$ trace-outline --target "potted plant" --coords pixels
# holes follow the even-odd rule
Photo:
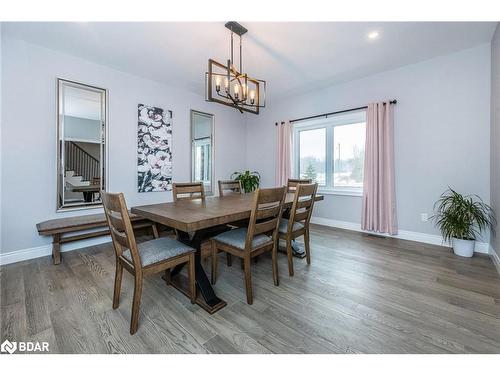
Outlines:
[[[482,231],[488,228],[493,232],[496,221],[494,215],[492,208],[487,204],[477,195],[471,196],[465,196],[457,192],[449,187],[440,197],[434,205],[435,214],[431,217],[439,228],[445,241],[450,241],[455,254],[464,257],[472,257],[474,251],[475,241]]]
[[[235,172],[231,175],[231,179],[241,182],[242,187],[245,193],[251,192],[255,190],[259,187],[260,181],[260,176],[258,172],[251,172],[247,170],[243,172]]]

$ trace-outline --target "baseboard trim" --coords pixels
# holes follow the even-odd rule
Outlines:
[[[489,249],[489,255],[497,270],[500,275],[500,258],[499,256],[493,247],[490,244]]]
[[[48,244],[40,246],[26,249],[18,250],[0,254],[0,265],[5,265],[22,261],[52,255],[52,244]],[[87,247],[109,242],[111,241],[111,237],[109,236],[104,236],[67,243],[61,245],[61,252],[66,252],[81,249]]]
[[[399,230],[397,235],[392,235],[394,236],[383,234],[389,237],[396,238],[418,242],[448,247],[452,247],[448,242],[444,242],[442,237],[438,235],[429,234],[418,232],[403,230]],[[332,227],[349,230],[366,233],[373,233],[371,232],[362,230],[360,224],[351,222],[335,220],[321,217],[311,217],[311,223]],[[489,254],[489,243],[476,241],[475,248],[475,252],[485,254]]]

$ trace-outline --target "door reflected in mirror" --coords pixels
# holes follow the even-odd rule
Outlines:
[[[107,93],[105,89],[65,80],[59,78],[57,83],[58,99],[58,174],[57,209],[62,210],[86,208],[102,205],[100,191],[105,190],[106,182],[106,113]]]
[[[203,182],[204,186],[205,192],[209,194],[213,192],[213,149],[214,127],[214,115],[192,110],[191,113],[191,133],[192,155],[192,171],[191,178],[193,182]]]

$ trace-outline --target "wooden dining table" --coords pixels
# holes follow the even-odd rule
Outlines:
[[[221,232],[229,228],[224,225],[250,218],[251,211],[255,193],[246,194],[237,194],[221,197],[207,197],[204,201],[200,199],[138,206],[132,207],[131,212],[154,222],[162,224],[177,230],[179,240],[196,249],[195,264],[195,270],[197,290],[197,296],[196,303],[211,314],[226,306],[226,302],[217,297],[202,266],[201,259],[201,245],[203,241]],[[179,273],[182,266],[171,271],[170,284],[188,296],[188,287],[187,278]],[[293,202],[294,194],[288,193],[285,200],[284,208],[290,208]],[[324,196],[316,195],[316,201],[324,200]]]
[[[98,193],[101,189],[101,185],[99,184],[90,184],[92,185],[76,186],[72,187],[71,191],[76,192],[82,192],[84,197],[84,201],[87,202],[92,202],[93,198],[93,194]]]

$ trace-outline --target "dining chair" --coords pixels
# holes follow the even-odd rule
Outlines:
[[[287,192],[292,193],[294,193],[298,184],[310,184],[312,183],[312,179],[291,179],[289,178],[287,182]],[[290,213],[290,209],[285,209],[282,216],[285,218],[289,218]]]
[[[130,334],[134,334],[138,328],[139,310],[142,292],[143,278],[149,275],[165,271],[180,264],[187,263],[188,269],[188,276],[191,302],[194,303],[196,298],[195,277],[194,249],[170,237],[159,238],[137,244],[132,227],[123,193],[114,194],[101,191],[102,200],[116,255],[116,268],[113,301],[113,309],[119,308],[119,304],[123,270],[123,267],[134,276],[134,290],[131,315]]]
[[[310,244],[309,225],[312,213],[318,184],[297,184],[295,190],[293,203],[288,218],[281,218],[279,228],[279,238],[286,240],[286,249],[288,260],[289,276],[294,276],[292,249],[292,241],[301,236],[304,235],[304,240],[307,264],[310,265],[311,261],[310,250]]]
[[[241,181],[237,180],[219,180],[218,183],[219,191],[219,195],[220,197],[237,194],[242,194],[243,192]]]
[[[173,191],[173,198],[174,202],[184,201],[189,200],[198,200],[205,201],[206,199],[203,182],[189,182],[185,183],[172,183]],[[202,242],[200,251],[201,253],[201,258],[206,259],[212,255],[210,241],[206,240]],[[227,229],[225,225],[221,225],[213,228],[212,229],[215,234],[219,233]],[[230,266],[232,265],[232,259],[230,254],[227,254],[227,265]],[[180,235],[178,231],[175,230],[178,240]],[[167,280],[171,279],[168,274],[166,276]]]
[[[243,190],[242,188],[241,181],[237,180],[218,180],[219,192],[219,197],[239,195],[243,194]],[[244,219],[238,221],[229,223],[228,226],[235,228],[244,227],[248,227],[248,219]],[[227,255],[230,257],[230,254]]]
[[[251,267],[251,259],[265,252],[272,251],[272,268],[274,284],[279,286],[279,277],[277,257],[278,228],[286,195],[286,187],[281,188],[259,189],[255,192],[254,199],[248,228],[238,228],[218,235],[212,238],[212,263],[211,280],[212,284],[216,284],[218,262],[217,255],[220,250],[243,259],[247,301],[248,305],[253,303],[253,297],[250,265]]]
[[[295,192],[296,189],[298,184],[310,184],[312,183],[312,179],[291,179],[289,178],[287,182],[287,191],[290,192]]]
[[[173,183],[173,198],[174,202],[185,200],[190,200],[201,199],[203,202],[205,199],[205,192],[203,182],[188,182],[186,183]]]

